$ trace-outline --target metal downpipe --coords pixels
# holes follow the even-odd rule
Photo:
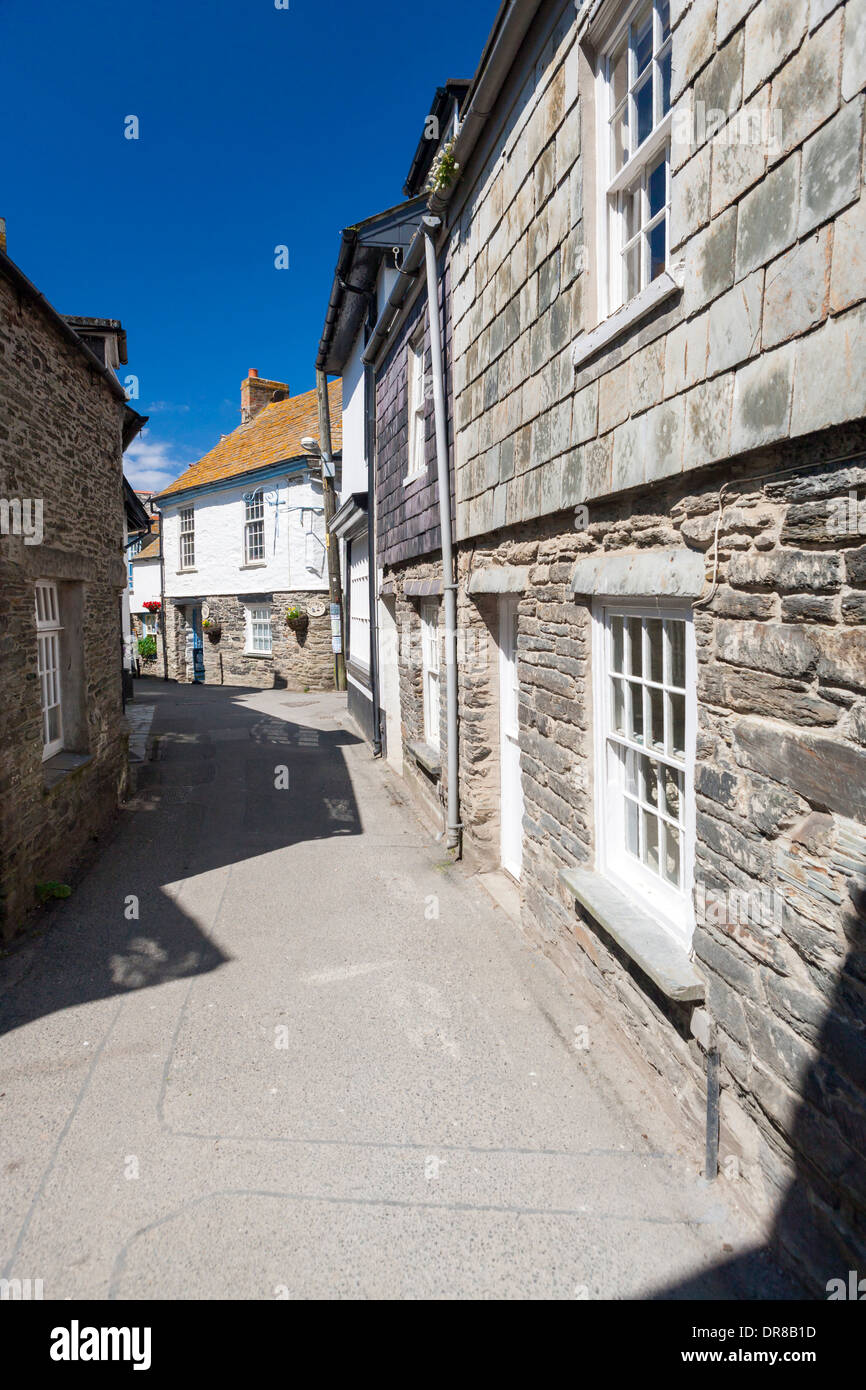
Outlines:
[[[456,591],[452,540],[450,479],[447,440],[447,429],[442,340],[439,310],[439,285],[434,233],[442,226],[439,218],[427,215],[422,220],[425,244],[428,308],[430,331],[436,451],[441,539],[445,629],[447,760],[447,807],[446,848],[460,850],[460,833],[458,785],[457,704],[457,639]]]

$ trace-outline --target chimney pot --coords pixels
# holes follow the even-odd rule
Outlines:
[[[248,374],[249,378],[257,378],[259,374],[257,369],[249,369]]]

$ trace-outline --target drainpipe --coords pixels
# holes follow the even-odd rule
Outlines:
[[[365,408],[364,445],[367,468],[368,569],[368,598],[370,622],[370,677],[373,708],[372,737],[373,756],[379,758],[382,754],[382,741],[380,711],[380,687],[378,641],[378,582],[375,527],[376,517],[375,507],[376,493],[375,458],[375,395],[376,385],[374,369],[365,362],[364,367],[364,404]],[[368,305],[365,338],[372,332],[371,311]]]
[[[430,329],[435,431],[445,613],[446,707],[447,733],[447,805],[446,848],[460,850],[460,827],[458,806],[457,683],[456,646],[456,594],[452,542],[450,481],[443,357],[439,307],[439,282],[434,234],[441,228],[441,219],[426,214],[422,220],[425,247],[428,307]]]

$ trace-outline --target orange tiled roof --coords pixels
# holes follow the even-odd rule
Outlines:
[[[187,468],[183,474],[160,493],[156,500],[182,490],[199,487],[286,460],[302,456],[301,438],[308,435],[318,437],[318,415],[316,391],[312,391],[281,401],[269,403],[250,420],[223,438],[215,448]],[[338,379],[328,385],[333,451],[339,451],[342,441],[342,381]]]
[[[160,549],[159,519],[155,517],[152,523],[151,530],[138,553],[131,557],[133,563],[140,559],[150,559],[159,557]]]

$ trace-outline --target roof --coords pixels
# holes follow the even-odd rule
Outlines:
[[[125,477],[123,477],[123,493],[126,519],[128,530],[134,530],[147,527],[149,523],[149,516],[140,500]]]
[[[309,457],[302,448],[300,440],[306,436],[319,437],[317,394],[314,389],[300,395],[266,405],[250,420],[223,438],[215,448],[187,468],[182,475],[156,496],[158,501],[175,493],[202,487],[284,461]],[[342,382],[338,380],[328,385],[333,453],[339,452],[342,440]]]
[[[432,138],[428,133],[430,118],[435,120],[434,129],[443,135],[452,115],[455,101],[459,111],[462,107],[472,83],[470,79],[449,79],[443,86],[436,89],[422,134],[417,145],[403,189],[405,195],[410,198],[423,192],[432,163],[440,144],[440,137]]]
[[[341,373],[374,294],[381,263],[394,248],[408,249],[425,207],[425,199],[418,196],[343,229],[340,248],[316,362],[317,368],[332,375]]]
[[[158,520],[154,519],[149,536],[143,544],[141,550],[131,557],[132,563],[142,560],[150,560],[160,558],[160,537]]]

